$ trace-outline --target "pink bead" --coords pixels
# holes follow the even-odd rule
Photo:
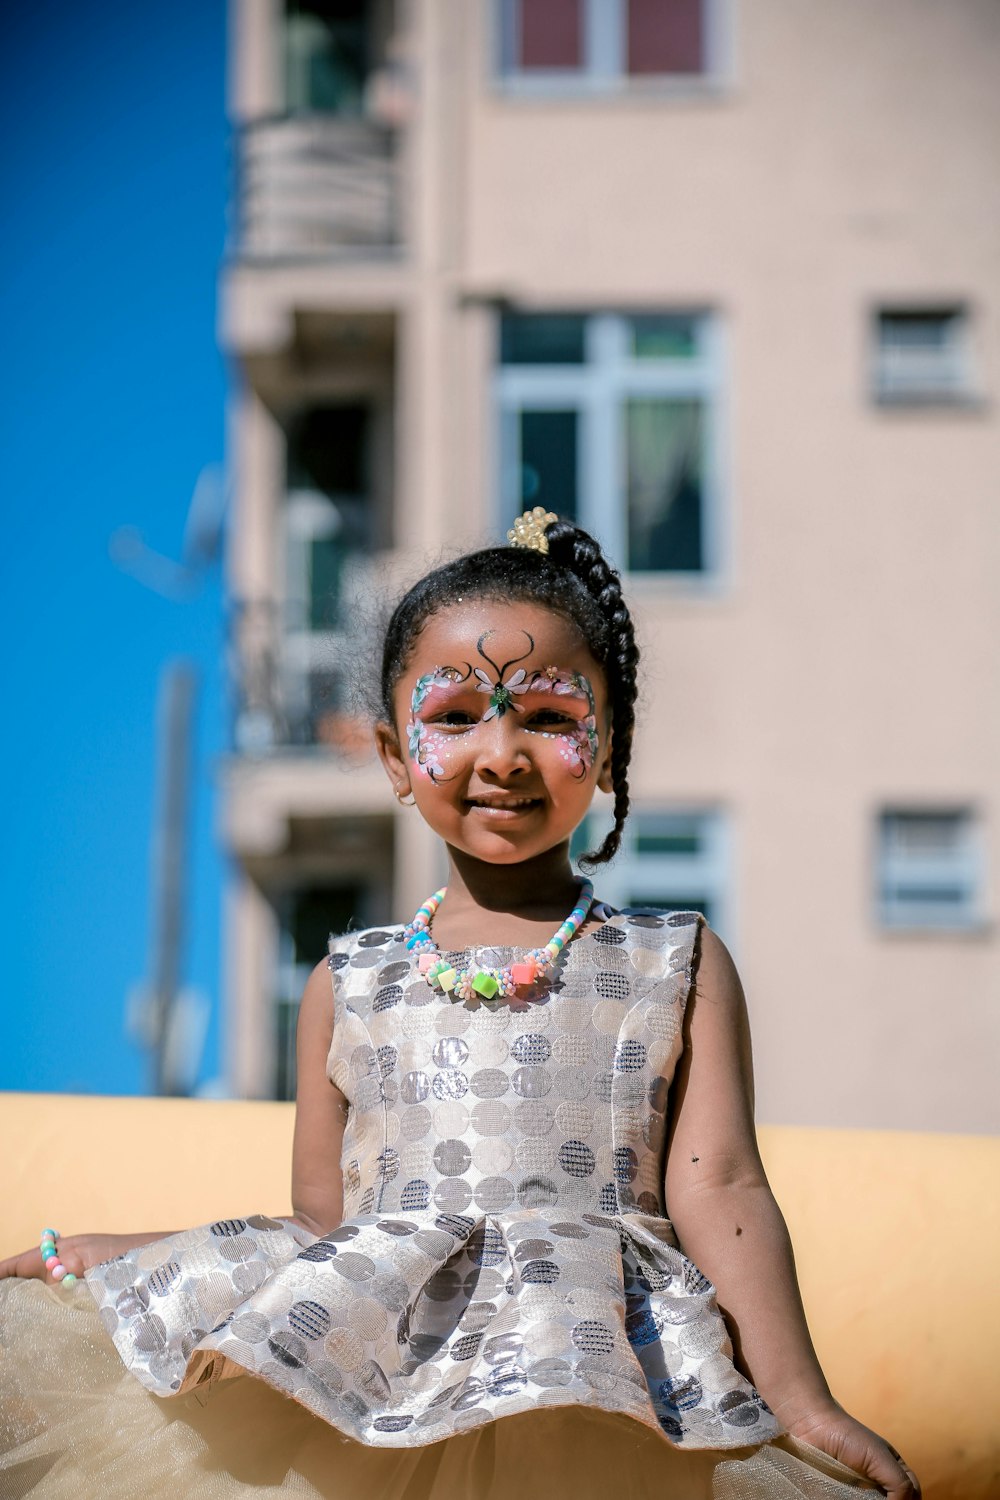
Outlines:
[[[420,973],[426,975],[429,969],[437,960],[439,954],[433,953],[426,953],[421,955],[418,960],[418,966]]]
[[[61,1281],[66,1274],[66,1269],[61,1263],[54,1266],[51,1271],[54,1280]]]
[[[533,963],[516,963],[511,966],[511,978],[516,986],[530,986],[535,982],[537,970]]]

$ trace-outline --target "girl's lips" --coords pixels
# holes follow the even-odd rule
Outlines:
[[[485,797],[466,799],[470,811],[481,814],[492,819],[502,820],[515,818],[528,812],[540,805],[540,799],[527,797],[508,797],[502,798]]]

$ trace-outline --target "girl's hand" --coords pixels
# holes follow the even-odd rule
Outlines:
[[[921,1490],[917,1478],[894,1449],[875,1433],[850,1416],[839,1406],[834,1405],[817,1416],[808,1416],[788,1424],[789,1433],[836,1459],[879,1486],[889,1500],[920,1500]]]
[[[79,1277],[89,1268],[110,1259],[143,1242],[143,1238],[132,1235],[86,1234],[59,1238],[56,1247],[59,1259],[68,1271]],[[46,1272],[41,1257],[40,1251],[37,1247],[0,1261],[0,1279],[13,1277],[44,1280],[57,1284]]]

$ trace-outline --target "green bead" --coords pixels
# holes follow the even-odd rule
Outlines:
[[[493,975],[486,972],[479,972],[471,979],[471,988],[485,998],[492,998],[497,992],[499,988],[498,980]]]
[[[62,1285],[76,1282],[78,1278],[74,1273],[67,1272],[62,1281]]]

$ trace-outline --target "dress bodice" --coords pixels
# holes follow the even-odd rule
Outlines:
[[[351,1106],[343,1151],[345,1212],[491,1214],[517,1208],[663,1216],[665,1116],[670,1084],[679,1053],[698,917],[692,913],[613,915],[569,944],[551,986],[540,986],[536,998],[462,1002],[429,987],[396,930],[374,929],[331,940],[330,964],[335,977],[335,1029],[327,1072]],[[479,963],[496,966],[511,960],[512,950],[475,949]]]

